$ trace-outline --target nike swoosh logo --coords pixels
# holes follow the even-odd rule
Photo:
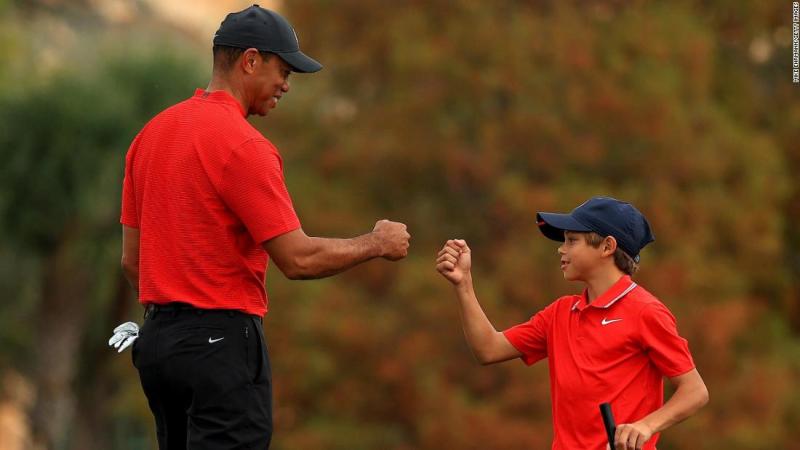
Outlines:
[[[208,341],[211,345],[212,344],[216,342],[220,341],[224,339],[224,337],[219,338],[215,339],[212,339],[210,336]]]
[[[601,325],[605,326],[606,325],[623,320],[621,318],[608,320],[605,318],[601,321]]]

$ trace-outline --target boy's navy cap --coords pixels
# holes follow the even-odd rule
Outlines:
[[[319,71],[322,67],[320,63],[301,52],[296,34],[289,22],[274,11],[261,8],[257,3],[242,11],[228,14],[221,24],[214,37],[212,44],[240,48],[255,48],[262,51],[278,54],[296,72],[310,73]]]
[[[575,208],[570,214],[565,214],[538,212],[536,217],[539,228],[545,236],[553,240],[564,242],[564,231],[589,232],[595,232],[604,237],[613,236],[617,241],[619,247],[638,262],[641,249],[655,240],[648,222],[642,214],[631,204],[607,197],[594,197]]]

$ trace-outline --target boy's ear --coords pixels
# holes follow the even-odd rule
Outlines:
[[[608,256],[612,255],[616,252],[617,248],[617,241],[613,236],[609,236],[604,239],[603,246],[603,252],[604,256]]]

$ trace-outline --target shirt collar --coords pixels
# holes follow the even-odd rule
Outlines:
[[[246,114],[240,103],[232,96],[227,92],[222,90],[208,91],[198,88],[195,91],[193,98],[200,99],[200,100],[216,102],[235,106],[237,110],[245,118]]]
[[[606,291],[593,301],[587,305],[586,301],[589,289],[585,289],[578,300],[572,306],[571,310],[582,310],[588,306],[599,308],[608,308],[624,297],[638,285],[627,275],[622,277]]]

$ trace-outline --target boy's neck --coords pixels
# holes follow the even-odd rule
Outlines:
[[[589,304],[609,289],[626,274],[614,267],[613,269],[599,271],[584,281],[587,288],[587,297],[586,302]]]

